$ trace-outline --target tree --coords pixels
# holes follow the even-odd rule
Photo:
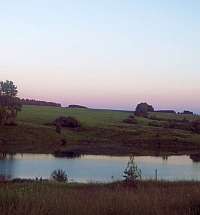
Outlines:
[[[67,175],[62,169],[56,169],[58,170],[54,170],[51,174],[51,179],[61,182],[66,182],[68,180]]]
[[[145,103],[141,102],[143,103],[138,104],[135,110],[134,114],[135,116],[148,117],[148,112],[154,112],[154,109],[152,105],[148,105],[145,101]]]
[[[0,121],[1,125],[6,123],[9,119],[9,118],[14,119],[21,110],[21,105],[20,100],[16,97],[18,92],[17,87],[12,83],[14,82],[10,81],[6,80],[6,82],[1,81],[0,84]]]
[[[145,112],[154,112],[154,110],[153,106],[146,103],[147,102],[143,103],[143,102],[139,104],[138,104],[136,108],[136,111],[141,110]]]
[[[129,162],[128,160],[127,168],[125,169],[123,177],[125,178],[124,181],[127,185],[136,187],[136,180],[141,178],[142,173],[141,169],[138,168],[136,162],[135,164],[134,158],[135,157],[131,156]]]

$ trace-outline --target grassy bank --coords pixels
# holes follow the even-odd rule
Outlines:
[[[126,187],[120,182],[116,182],[109,184],[70,184],[49,182],[37,183],[13,183],[9,182],[5,183],[0,183],[0,207],[1,215],[28,214],[28,215],[45,214],[51,215],[62,214],[83,214],[109,215],[112,214],[118,215],[127,214],[136,214],[140,215],[145,214],[166,214],[164,215],[174,214],[200,214],[200,201],[199,197],[200,193],[200,182],[189,182],[185,181],[173,182],[151,181],[139,181],[136,188]]]
[[[56,107],[32,106],[23,106],[22,110],[17,117],[16,121],[19,126],[4,126],[0,131],[0,152],[10,153],[23,152],[28,152],[51,153],[58,150],[64,152],[79,154],[95,154],[118,155],[127,155],[131,154],[144,155],[156,155],[183,154],[200,154],[200,135],[190,131],[166,128],[165,129],[163,121],[158,121],[160,127],[154,126],[148,126],[148,123],[154,121],[146,118],[136,117],[139,123],[140,124],[129,124],[121,122],[132,114],[134,113],[130,111],[100,110],[90,109],[62,108]],[[54,126],[46,126],[46,122],[51,122],[61,116],[71,116],[75,117],[84,125],[80,131],[72,128],[62,128],[61,134],[57,133]],[[182,120],[185,116],[188,120],[193,121],[199,119],[200,117],[195,115],[156,113],[156,117],[161,118],[168,118]],[[155,113],[149,113],[149,117],[155,115]]]

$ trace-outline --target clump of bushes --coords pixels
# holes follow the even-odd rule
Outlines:
[[[60,133],[61,131],[61,127],[80,128],[78,129],[82,128],[82,123],[75,118],[75,117],[70,116],[68,117],[63,116],[59,117],[52,122],[50,123],[51,122],[46,123],[46,125],[51,126],[53,125],[56,126],[56,132]]]
[[[131,115],[126,119],[122,121],[125,123],[134,124],[138,124],[138,122],[135,118],[135,117]]]
[[[62,127],[72,127],[70,128],[82,127],[81,121],[80,123],[75,117],[70,117],[72,116],[66,117],[62,116],[53,121],[53,125],[55,125],[59,123],[61,126]]]

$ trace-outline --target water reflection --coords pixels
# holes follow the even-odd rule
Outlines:
[[[119,157],[115,156],[108,156],[82,155],[74,156],[73,154],[65,158],[65,156],[55,156],[51,154],[18,154],[10,155],[0,154],[0,179],[27,178],[35,179],[36,178],[49,178],[52,171],[56,169],[61,169],[65,170],[69,177],[69,181],[72,180],[80,182],[99,181],[110,181],[119,179],[123,179],[123,172],[127,166],[129,160],[128,156]],[[142,171],[142,178],[155,178],[155,171],[158,170],[158,179],[166,179],[170,180],[179,179],[195,179],[200,180],[200,162],[196,161],[198,157],[184,156],[153,157],[151,156],[135,156],[134,158],[137,165]],[[69,158],[72,155],[73,159]]]
[[[197,155],[190,155],[190,157],[193,161],[194,162],[200,162],[200,154],[195,154]]]
[[[54,156],[56,157],[67,158],[74,158],[81,157],[81,154],[73,151],[62,151],[58,150],[54,152]]]
[[[12,155],[8,155],[4,153],[0,153],[0,181],[7,180],[11,179],[11,177],[13,170],[12,159]]]

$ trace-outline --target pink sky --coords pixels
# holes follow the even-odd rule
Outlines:
[[[137,104],[141,102],[147,102],[153,105],[155,109],[173,109],[177,111],[190,110],[200,114],[200,62],[199,58],[200,54],[200,1],[150,1],[113,1],[94,1],[90,0],[84,1],[54,1],[40,0],[31,1],[20,0],[18,1],[5,1],[1,3],[0,12],[0,70],[1,80],[12,80],[18,88],[20,97],[25,98],[58,102],[65,106],[72,104],[79,104],[94,108],[134,110]]]

